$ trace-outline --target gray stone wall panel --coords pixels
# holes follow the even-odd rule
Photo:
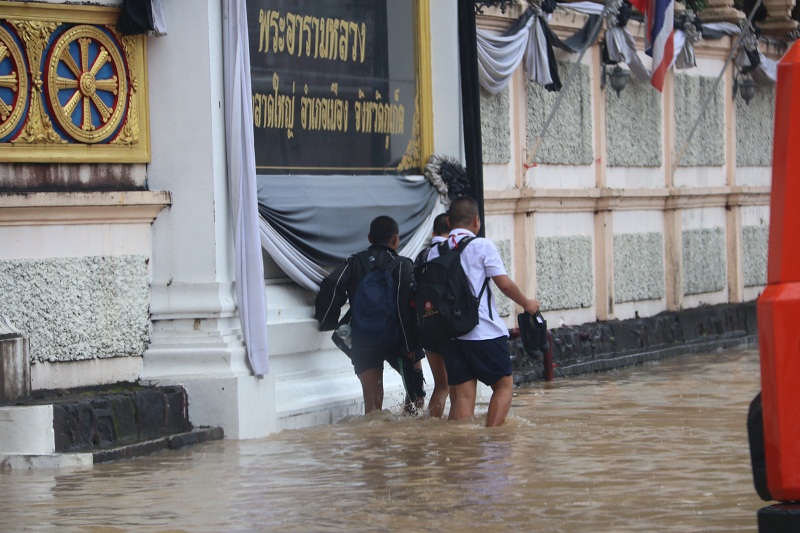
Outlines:
[[[509,89],[507,87],[497,94],[493,95],[484,89],[480,89],[481,125],[482,155],[484,164],[508,164],[511,159],[510,102]]]
[[[566,92],[535,157],[536,163],[571,165],[590,165],[593,161],[591,81],[589,70],[585,65],[580,65],[571,86]],[[549,91],[533,82],[527,81],[527,108],[526,113],[527,135],[527,147],[531,147],[542,128],[559,93]],[[573,63],[559,62],[557,67],[563,83],[565,82]]]
[[[664,267],[664,250],[663,237],[661,233],[644,233],[642,234],[619,234],[614,236],[614,300],[619,303],[663,298],[665,294]]]
[[[737,166],[748,167],[769,167],[772,163],[772,155],[774,128],[775,90],[759,87],[755,96],[748,105],[738,95],[735,101],[736,123],[736,154]]]
[[[607,147],[608,167],[660,167],[662,163],[662,104],[660,94],[648,84],[641,83],[631,76],[625,90],[618,96],[607,84],[605,92]]]
[[[744,286],[749,287],[766,285],[767,279],[768,239],[769,226],[745,226],[742,228],[743,274]]]
[[[149,288],[146,256],[130,256],[29,259],[0,261],[0,312],[7,315],[15,326],[29,336],[31,359],[35,361],[68,361],[121,356],[139,356],[143,354],[148,336],[149,313]]]
[[[490,287],[492,291],[492,297],[495,301],[498,312],[502,317],[508,317],[514,312],[514,303],[498,289],[494,283],[490,281]],[[502,259],[507,272],[510,274],[512,270],[510,267],[512,263],[511,242],[509,239],[495,241],[499,253]]]
[[[727,280],[725,235],[723,228],[712,228],[708,229],[687,230],[682,233],[684,294],[686,295],[716,292],[725,288]]]
[[[713,90],[716,78],[677,74],[675,78],[675,88],[674,92],[676,129],[675,144],[676,152],[681,149],[699,115],[703,115],[680,162],[680,167],[703,166],[724,166],[725,126],[724,122],[723,85],[718,86],[706,108],[704,108],[708,93]]]
[[[536,261],[537,297],[543,310],[586,308],[593,305],[593,280],[592,239],[587,236],[570,236],[568,237],[541,237],[536,239]]]

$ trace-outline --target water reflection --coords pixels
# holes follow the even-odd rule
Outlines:
[[[758,355],[750,349],[667,360],[617,372],[566,379],[517,391],[508,422],[500,428],[483,428],[482,414],[470,421],[410,420],[385,411],[348,419],[333,425],[284,432],[262,440],[211,442],[188,449],[74,471],[17,471],[0,475],[0,531],[84,531],[88,532],[151,531],[231,532],[248,531],[482,531],[490,527],[522,531],[754,531],[756,510],[766,505],[755,496],[750,473],[745,421],[748,404],[759,388]]]

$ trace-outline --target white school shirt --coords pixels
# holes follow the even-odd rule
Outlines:
[[[475,238],[461,253],[460,261],[469,282],[473,293],[476,297],[480,292],[486,278],[507,274],[504,265],[494,242],[485,238]],[[491,296],[491,306],[492,318],[489,317],[489,308],[487,294],[490,287],[487,287],[481,298],[479,306],[479,324],[468,333],[458,338],[464,340],[488,340],[508,335],[508,328],[500,317],[495,305],[495,295]],[[451,231],[447,241],[452,250],[457,242],[466,237],[475,237],[474,233],[462,228],[458,228]],[[427,255],[429,261],[439,256],[438,247],[434,246]]]

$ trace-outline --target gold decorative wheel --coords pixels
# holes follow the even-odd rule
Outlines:
[[[105,141],[114,135],[123,119],[128,95],[128,84],[125,64],[115,41],[101,30],[92,26],[80,25],[72,28],[62,34],[53,45],[47,61],[47,82],[46,89],[50,108],[57,123],[69,136],[80,142],[97,143]]]
[[[28,90],[27,71],[22,54],[16,42],[6,30],[0,27],[0,140],[12,133],[24,115],[28,97]]]

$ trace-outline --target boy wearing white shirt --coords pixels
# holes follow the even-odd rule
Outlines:
[[[451,394],[450,420],[471,418],[474,414],[478,379],[492,388],[486,423],[487,427],[502,425],[510,409],[513,392],[512,366],[508,346],[508,329],[497,311],[490,291],[485,291],[479,306],[479,324],[468,333],[443,344],[442,348]],[[460,197],[452,202],[449,212],[449,224],[452,228],[447,241],[452,250],[462,238],[473,238],[462,251],[460,258],[462,267],[469,281],[473,295],[477,297],[486,279],[490,277],[504,294],[527,311],[533,314],[540,308],[537,300],[527,298],[508,275],[494,242],[485,238],[474,238],[481,227],[477,202],[470,197]],[[438,257],[438,248],[434,246],[429,253],[428,261]]]

